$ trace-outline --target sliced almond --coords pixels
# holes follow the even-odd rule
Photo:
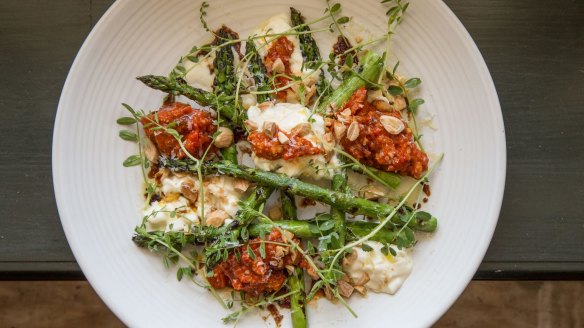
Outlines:
[[[363,286],[368,282],[370,281],[370,277],[369,276],[365,271],[362,276],[358,279],[357,280],[353,280],[353,286]]]
[[[323,136],[324,141],[328,143],[332,143],[332,142],[334,138],[333,139],[333,134],[330,132],[326,133]]]
[[[228,217],[229,219],[229,214],[226,212],[222,210],[215,210],[206,216],[205,219],[206,225],[217,227],[221,226]]]
[[[279,131],[277,134],[278,141],[282,144],[288,144],[290,140],[283,132]]]
[[[344,124],[338,121],[335,121],[333,125],[333,129],[336,139],[338,140],[342,139],[346,132],[347,128]]]
[[[230,146],[233,143],[234,139],[234,135],[232,130],[226,127],[219,127],[218,130],[219,133],[215,139],[214,144],[217,148],[226,148]]]
[[[372,103],[375,108],[380,111],[387,111],[385,112],[393,111],[394,108],[387,102],[383,100],[379,99],[375,100]]]
[[[258,130],[258,127],[256,123],[250,120],[246,120],[245,122],[244,120],[244,124],[247,130],[251,132]]]
[[[277,127],[276,123],[269,121],[265,121],[262,129],[265,134],[269,137],[273,137],[276,135],[277,131]]]
[[[289,251],[289,248],[287,247],[280,246],[276,246],[275,250],[274,255],[276,258],[281,258],[287,255]]]
[[[197,201],[199,194],[198,190],[195,186],[193,181],[191,180],[187,180],[181,183],[181,192],[185,198],[186,198],[191,202],[193,203]]]
[[[340,115],[347,117],[350,117],[352,114],[352,112],[350,108],[348,108],[344,109],[344,110],[340,112]]]
[[[280,58],[278,58],[273,62],[272,67],[272,72],[279,73],[284,73],[285,71],[285,66],[283,62]]]
[[[284,242],[289,242],[293,240],[294,236],[294,234],[286,230],[282,230],[282,238]]]
[[[360,131],[359,124],[355,121],[353,121],[350,125],[347,130],[347,138],[349,141],[353,141],[356,140],[359,135]]]
[[[405,126],[403,122],[400,119],[393,116],[386,115],[382,115],[380,118],[380,123],[382,124],[386,131],[387,131],[391,134],[396,135],[400,133],[404,130]]]
[[[340,280],[339,282],[338,280],[339,294],[342,296],[346,298],[349,298],[352,294],[354,290],[354,287],[352,286],[347,282]]]
[[[354,263],[357,259],[358,255],[356,251],[353,248],[352,252],[344,257],[342,262],[343,264],[343,266],[349,266]]]
[[[363,286],[354,286],[354,290],[356,291],[363,296],[366,296],[367,292],[367,289]]]
[[[310,123],[305,122],[297,124],[295,127],[293,127],[291,131],[291,135],[296,135],[302,137],[306,136],[307,135],[311,132],[311,127]]]
[[[152,141],[148,138],[145,138],[145,141],[143,145],[143,149],[145,156],[149,161],[153,163],[157,163],[158,161],[159,153],[156,147]]]
[[[242,192],[246,192],[250,185],[250,183],[248,180],[242,179],[235,179],[233,185],[234,189],[235,189]]]

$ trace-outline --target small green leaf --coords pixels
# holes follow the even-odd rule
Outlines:
[[[421,85],[421,79],[417,78],[409,78],[404,84],[405,87],[410,89],[413,88],[417,87],[420,83]]]
[[[420,98],[418,98],[411,100],[409,103],[409,109],[412,113],[416,114],[418,109],[420,105],[424,104],[425,101],[424,100]]]
[[[117,124],[124,125],[131,125],[136,123],[137,121],[135,118],[131,117],[122,117],[116,120]]]
[[[129,141],[134,141],[134,142],[138,141],[138,137],[137,134],[131,131],[125,130],[121,130],[119,133],[119,137],[124,140]]]
[[[246,248],[247,253],[252,260],[256,260],[256,256],[255,254],[249,245],[248,243],[247,248],[247,250]]]
[[[334,226],[334,221],[332,220],[328,220],[330,221],[326,221],[320,225],[320,230],[323,231],[327,231],[333,228]]]
[[[331,14],[333,14],[337,12],[341,9],[341,5],[338,3],[337,3],[333,5],[330,10]]]
[[[350,54],[349,53],[346,57],[345,61],[345,65],[350,68],[353,66],[353,56]]]
[[[372,250],[374,249],[370,246],[364,243],[364,244],[361,245],[361,249],[366,252],[374,251]]]
[[[386,15],[390,17],[390,21],[393,17],[391,16],[395,16],[399,10],[400,10],[398,6],[393,6],[395,7],[391,7],[386,13]]]
[[[392,256],[397,256],[397,252],[396,251],[393,247],[389,246],[388,245],[389,252],[390,252]]]
[[[133,156],[129,156],[123,163],[123,166],[126,167],[136,166],[141,164],[142,161],[140,156],[136,155],[131,155]]]
[[[125,103],[122,103],[123,106],[131,113],[135,116],[136,114],[135,110],[132,107]]]
[[[343,24],[348,23],[350,19],[348,18],[350,17],[344,16],[337,19],[336,23],[339,24]]]
[[[401,87],[393,85],[391,85],[390,87],[389,85],[388,91],[391,95],[395,96],[399,95],[403,93],[403,89]]]
[[[189,55],[189,56],[186,57],[188,60],[194,63],[196,63],[200,60],[199,59],[198,57]]]

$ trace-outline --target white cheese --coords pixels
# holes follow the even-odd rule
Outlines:
[[[343,269],[353,281],[358,281],[362,279],[366,273],[369,277],[369,281],[365,285],[366,288],[374,292],[382,293],[395,294],[400,288],[411,272],[413,265],[411,250],[409,249],[396,250],[396,256],[388,255],[384,255],[381,251],[383,244],[378,242],[368,241],[367,245],[374,249],[368,252],[363,251],[361,247],[353,247],[357,254],[356,260],[351,263],[343,263]]]
[[[176,200],[171,202],[159,201],[153,202],[149,207],[144,210],[144,216],[148,217],[147,222],[148,228],[152,230],[177,231],[188,231],[188,227],[193,224],[198,223],[199,220],[197,214],[189,207],[188,200],[180,195]],[[171,213],[177,213],[174,215]]]
[[[186,76],[184,78],[187,83],[192,86],[207,91],[213,91],[213,84],[215,77],[213,68],[213,64],[215,57],[215,53],[213,52],[207,56],[203,56],[199,57],[199,61],[196,63],[191,61],[186,58],[183,59],[182,63],[187,72]]]
[[[291,24],[289,16],[285,14],[279,14],[271,17],[259,26],[259,27],[253,34],[258,36],[290,32],[291,28]],[[302,74],[302,69],[303,59],[300,47],[299,37],[292,35],[285,36],[294,46],[290,59],[290,69],[293,74],[298,76]],[[271,44],[265,45],[269,42],[278,38],[278,36],[266,36],[268,37],[255,39],[256,47],[258,52],[263,59],[270,48]]]
[[[239,208],[238,204],[244,193],[241,191],[235,188],[234,178],[223,176],[212,176],[206,178],[204,183],[205,187],[205,213],[208,214],[209,207],[213,207],[227,212],[230,216],[234,216]]]
[[[165,178],[161,182],[161,191],[166,195],[173,193],[181,193],[181,185],[186,182],[196,186],[198,185],[198,181],[196,181],[193,177],[189,176],[185,176],[181,177],[173,175]]]
[[[327,152],[332,151],[333,144],[324,141],[325,128],[322,116],[316,114],[311,117],[311,113],[309,109],[299,104],[277,103],[263,109],[253,106],[249,108],[247,112],[249,120],[255,123],[258,127],[258,131],[263,131],[263,126],[265,122],[273,122],[284,132],[290,133],[293,128],[299,124],[306,123],[311,119],[311,132],[304,137],[308,140],[315,146],[323,148]],[[303,156],[287,160],[280,159],[276,160],[270,160],[258,157],[252,152],[252,158],[256,167],[264,170],[273,171],[285,174],[292,177],[296,177],[301,175],[316,178],[328,177],[332,176],[332,167],[327,166],[333,166],[334,162],[327,162],[325,155]]]

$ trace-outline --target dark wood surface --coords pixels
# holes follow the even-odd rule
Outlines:
[[[450,0],[445,1],[466,27],[482,52],[495,82],[504,115],[508,151],[507,184],[499,223],[489,250],[475,277],[479,279],[584,279],[584,2],[579,0],[538,1],[520,0]],[[51,152],[52,130],[60,92],[70,66],[85,37],[112,1],[108,0],[84,0],[26,1],[4,0],[0,2],[0,185],[0,277],[6,279],[75,279],[83,277],[69,248],[61,227],[53,193],[51,173]]]

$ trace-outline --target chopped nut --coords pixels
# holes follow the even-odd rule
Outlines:
[[[383,190],[377,186],[372,184],[369,184],[361,189],[361,193],[363,197],[369,200],[375,200],[380,198],[381,197],[385,196],[384,190]]]
[[[167,168],[161,168],[155,173],[154,177],[155,181],[156,181],[159,183],[163,180],[169,176],[170,172]]]
[[[395,97],[393,101],[393,109],[397,111],[401,111],[405,109],[406,107],[406,102],[404,98],[405,97],[399,96],[397,97]]]
[[[286,265],[285,267],[289,275],[290,273],[290,275],[293,274],[295,270],[294,266],[290,265]]]
[[[359,279],[355,280],[353,280],[353,286],[364,286],[370,279],[369,275],[365,272]]]
[[[357,292],[363,296],[366,296],[367,292],[367,289],[363,286],[354,286],[354,288]]]
[[[353,141],[356,140],[359,135],[360,130],[359,125],[356,121],[353,121],[348,128],[347,133],[347,138],[349,141]]]
[[[347,255],[343,258],[343,266],[348,266],[355,262],[356,261],[358,256],[356,251],[353,249],[351,253]]]
[[[275,136],[277,132],[277,128],[278,130],[276,123],[269,121],[265,121],[262,129],[265,134],[270,137],[270,138]]]
[[[286,100],[287,103],[298,103],[300,100],[298,94],[291,89],[287,89]]]
[[[198,198],[199,195],[198,190],[195,186],[193,181],[191,180],[185,180],[181,185],[181,192],[185,198],[194,203]]]
[[[250,183],[248,180],[242,179],[234,179],[233,186],[236,190],[243,192],[247,191],[250,185]]]
[[[340,280],[339,282],[338,280],[339,294],[342,296],[346,298],[349,298],[352,294],[354,290],[354,287],[349,284],[349,283],[342,280]]]
[[[285,66],[283,62],[280,58],[278,58],[273,62],[272,67],[272,72],[279,73],[284,73],[285,71]]]
[[[281,258],[287,255],[289,251],[290,250],[286,247],[280,246],[276,246],[275,253],[274,251],[274,256],[277,258]]]
[[[289,143],[290,139],[281,131],[277,133],[277,136],[278,140],[281,144],[285,144]]]
[[[323,137],[324,141],[328,143],[332,143],[333,139],[333,134],[329,132],[330,133],[325,133]]]
[[[268,212],[268,216],[273,220],[278,220],[282,218],[282,211],[279,205],[274,205],[276,206],[271,207],[269,211]]]
[[[343,116],[348,117],[352,115],[352,112],[350,108],[347,108],[345,109],[339,113],[341,114],[339,115]]]
[[[226,212],[222,210],[215,210],[209,214],[205,217],[206,225],[217,227],[221,226],[228,217],[229,219],[229,214]]]
[[[291,135],[297,135],[301,137],[303,137],[307,135],[311,132],[311,127],[310,123],[303,122],[298,124],[294,127],[293,127],[291,131]]]
[[[244,124],[247,130],[251,132],[256,131],[258,128],[257,124],[254,122],[250,120],[246,120],[245,122],[244,120]]]
[[[347,127],[343,124],[341,122],[335,121],[333,127],[333,129],[336,139],[339,140],[344,136],[347,129]]]
[[[332,294],[330,290],[328,289],[330,288],[325,288],[323,289],[324,291],[325,296],[329,301],[333,301],[336,299],[334,299]]]
[[[383,100],[379,99],[372,101],[373,106],[378,110],[383,111],[393,111],[393,107],[387,102]]]
[[[165,195],[165,198],[164,196],[163,201],[168,203],[176,201],[180,196],[180,194],[178,193],[173,193],[175,192]]]
[[[315,95],[316,91],[316,87],[314,86],[310,86],[306,92],[304,98],[304,102],[307,103],[308,103],[311,98]]]
[[[219,127],[218,130],[219,133],[215,139],[214,145],[218,148],[226,148],[230,146],[233,143],[234,139],[234,135],[232,130],[228,128],[224,127]]]
[[[269,101],[267,101],[262,103],[257,106],[261,111],[262,109],[262,111],[267,109],[273,105],[273,103]]]
[[[383,115],[379,118],[381,123],[385,129],[387,131],[391,134],[395,135],[400,133],[404,130],[405,126],[403,122],[398,118],[397,118],[393,116]]]
[[[282,240],[285,242],[289,242],[293,240],[294,236],[294,234],[286,230],[282,230]]]
[[[325,127],[331,127],[334,123],[334,119],[328,117],[324,119],[324,123]]]
[[[157,163],[158,161],[159,153],[156,147],[152,141],[148,138],[145,138],[145,141],[143,145],[143,149],[145,156],[149,161],[153,163]]]

